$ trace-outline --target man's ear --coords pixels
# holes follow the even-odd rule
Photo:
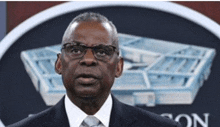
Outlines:
[[[61,74],[62,73],[61,69],[62,71],[62,65],[60,57],[61,57],[61,56],[60,52],[58,55],[57,53],[57,59],[55,63],[55,69],[56,73]]]
[[[121,58],[120,56],[119,61],[117,64],[117,66],[116,70],[117,68],[116,72],[115,77],[120,77],[122,75],[123,69],[124,61],[122,57]]]

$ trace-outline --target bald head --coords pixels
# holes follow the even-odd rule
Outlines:
[[[63,36],[62,44],[66,43],[67,40],[70,40],[70,38],[74,38],[74,32],[79,26],[81,24],[93,25],[95,22],[96,24],[98,23],[102,25],[106,30],[109,34],[109,38],[110,38],[113,45],[118,49],[118,39],[117,30],[113,23],[110,21],[104,16],[97,13],[87,12],[82,14],[81,14],[75,17],[69,25],[66,30]]]

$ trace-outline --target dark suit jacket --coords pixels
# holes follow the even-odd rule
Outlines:
[[[170,119],[162,117],[153,113],[146,111],[142,109],[127,105],[124,104],[120,102],[115,98],[113,96],[113,105],[110,120],[110,127],[180,127],[182,126],[178,123]],[[69,127],[69,124],[65,110],[64,102],[64,98],[62,98],[56,105],[52,107],[33,116],[27,118],[12,125],[7,126],[9,127]]]

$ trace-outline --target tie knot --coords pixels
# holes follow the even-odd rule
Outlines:
[[[84,121],[89,127],[98,126],[100,122],[95,116],[90,115],[88,116],[84,119]]]

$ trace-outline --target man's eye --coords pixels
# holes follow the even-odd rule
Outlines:
[[[71,51],[71,53],[76,54],[81,54],[82,53],[80,49],[76,48],[72,48]]]
[[[81,54],[82,52],[82,48],[81,48],[77,46],[70,46],[66,48],[68,53],[75,54]]]
[[[96,54],[100,56],[104,56],[109,54],[108,53],[106,50],[100,49],[96,51]]]

